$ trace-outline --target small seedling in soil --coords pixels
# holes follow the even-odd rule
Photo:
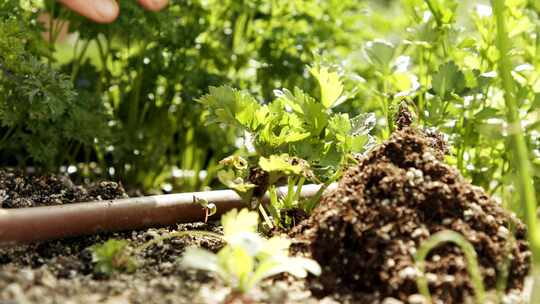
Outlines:
[[[193,196],[193,203],[195,204],[199,204],[203,209],[205,213],[205,216],[204,223],[207,223],[209,217],[213,215],[217,212],[217,208],[215,204],[211,203],[204,199]]]
[[[92,259],[95,264],[95,272],[109,276],[116,271],[132,272],[136,270],[137,264],[133,257],[131,257],[129,253],[128,242],[124,240],[111,239],[100,245],[95,245],[91,247],[92,255]]]
[[[226,300],[226,304],[238,301],[245,303],[251,303],[247,295],[258,283],[264,279],[278,274],[287,272],[297,277],[303,278],[307,276],[308,272],[318,276],[321,271],[320,266],[313,260],[300,257],[288,257],[290,243],[288,239],[276,236],[266,240],[257,233],[258,213],[243,209],[239,212],[235,209],[222,216],[222,222],[224,233],[224,237],[228,244],[216,254],[200,248],[187,248],[181,262],[188,267],[214,272],[228,285],[234,289]]]

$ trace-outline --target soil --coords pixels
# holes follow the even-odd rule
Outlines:
[[[175,231],[203,230],[221,233],[221,226],[214,222],[177,225],[160,229],[153,229],[105,234],[38,243],[0,249],[0,303],[37,303],[41,304],[58,303],[221,303],[230,292],[217,278],[207,273],[184,268],[178,261],[187,246],[199,246],[216,252],[223,245],[220,240],[200,236],[194,237],[172,238],[147,248],[137,256],[138,267],[134,273],[114,273],[108,276],[95,272],[90,247],[104,242],[111,238],[128,240],[131,249],[136,248],[150,241]],[[105,181],[84,185],[75,185],[67,176],[53,175],[26,175],[19,171],[11,170],[0,170],[0,208],[20,208],[47,205],[66,204],[83,201],[104,200],[127,197],[122,185],[115,182]],[[319,303],[318,299],[312,297],[303,280],[298,280],[283,275],[274,280],[267,280],[251,295],[251,303]],[[335,303],[330,298],[325,303]]]
[[[38,206],[45,206],[67,204],[78,202],[113,199],[128,197],[122,185],[119,183],[108,181],[102,181],[83,186],[74,184],[68,176],[48,174],[49,175],[28,175],[24,174],[20,171],[11,169],[0,170],[0,208],[20,208]]]
[[[415,265],[414,254],[421,243],[435,233],[447,229],[459,232],[473,245],[477,253],[486,289],[493,290],[502,265],[508,255],[512,256],[506,291],[515,293],[522,289],[529,267],[530,254],[526,240],[525,227],[517,218],[507,212],[481,189],[470,184],[453,168],[443,162],[446,145],[442,137],[435,132],[421,131],[411,127],[401,127],[384,143],[358,159],[358,165],[351,167],[344,175],[335,191],[324,196],[310,218],[295,228],[293,235],[304,240],[303,249],[323,266],[323,275],[311,281],[312,292],[320,296],[335,294],[341,302],[364,303],[423,303],[424,299],[418,293],[416,282],[418,271]],[[467,272],[465,259],[458,247],[448,243],[439,246],[429,254],[426,263],[426,271],[430,289],[435,303],[467,303],[473,294],[472,286]]]
[[[530,253],[525,239],[525,227],[517,218],[505,211],[481,189],[466,182],[458,172],[442,161],[448,146],[437,132],[421,131],[407,126],[411,119],[404,119],[390,139],[358,159],[358,164],[346,170],[337,190],[325,195],[311,216],[291,210],[290,216],[302,222],[292,230],[294,253],[317,259],[323,269],[322,277],[299,280],[285,274],[266,280],[252,293],[250,299],[227,298],[231,291],[213,275],[184,268],[178,261],[187,246],[200,246],[216,252],[223,244],[218,240],[201,236],[169,239],[147,248],[137,256],[139,266],[134,273],[114,273],[108,276],[95,272],[90,247],[112,238],[126,239],[132,249],[174,231],[201,230],[220,232],[222,228],[216,223],[198,223],[177,225],[165,228],[81,237],[0,249],[0,303],[85,303],[221,303],[226,299],[232,303],[331,303],[420,304],[426,302],[418,293],[415,282],[418,275],[414,261],[415,249],[432,234],[447,229],[459,232],[472,243],[478,255],[485,286],[492,291],[505,258],[511,256],[506,303],[520,303],[519,295],[529,268]],[[67,177],[54,175],[28,176],[11,170],[0,170],[0,208],[18,208],[127,197],[121,184],[113,182],[76,185]],[[428,257],[426,268],[430,289],[436,303],[468,303],[473,292],[463,255],[456,246],[446,244],[438,247]]]

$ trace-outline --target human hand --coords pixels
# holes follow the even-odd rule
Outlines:
[[[119,6],[115,0],[91,0],[93,1],[85,0],[57,0],[65,6],[81,15],[86,17],[98,23],[111,23],[116,19],[119,13]],[[139,4],[149,11],[158,11],[167,6],[168,0],[138,0]]]

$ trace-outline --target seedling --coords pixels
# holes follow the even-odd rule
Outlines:
[[[135,260],[130,256],[127,241],[122,240],[111,239],[102,244],[91,246],[92,260],[95,264],[95,271],[106,275],[110,275],[116,271],[132,272],[136,270],[137,264]]]
[[[224,237],[227,243],[217,254],[201,248],[188,248],[182,259],[184,266],[216,273],[220,278],[236,292],[243,294],[249,293],[256,285],[264,279],[285,272],[301,278],[306,277],[309,272],[318,276],[321,272],[320,266],[313,260],[300,257],[288,257],[290,242],[287,238],[275,237],[266,240],[257,233],[258,217],[257,212],[252,212],[245,209],[238,211],[236,209],[229,212],[222,217],[222,221],[224,232]]]
[[[201,206],[205,212],[205,216],[204,223],[207,223],[209,217],[213,215],[217,212],[217,208],[215,204],[209,202],[205,199],[199,198],[195,196],[193,196],[193,203]]]

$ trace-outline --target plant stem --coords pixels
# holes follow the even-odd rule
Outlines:
[[[434,17],[438,27],[440,27],[443,25],[442,20],[442,16],[441,18],[440,12],[435,6],[433,2],[433,0],[425,0],[425,2]]]
[[[503,0],[492,0],[493,8],[497,24],[497,45],[500,54],[499,65],[499,70],[503,85],[510,135],[512,141],[513,151],[513,160],[517,166],[518,180],[518,188],[522,200],[525,204],[526,217],[531,241],[531,245],[535,245],[533,252],[538,259],[540,251],[538,245],[537,232],[536,199],[535,190],[532,183],[532,177],[527,145],[521,127],[517,102],[514,95],[514,90],[508,51],[509,42],[505,27]]]
[[[506,29],[504,12],[505,6],[503,0],[492,0],[493,11],[497,28],[497,33],[496,44],[499,51],[499,56],[498,67],[503,87],[506,106],[506,112],[510,134],[512,150],[512,159],[517,170],[517,188],[519,192],[521,201],[524,206],[526,222],[528,227],[528,234],[532,255],[533,274],[539,273],[540,261],[540,244],[537,229],[536,200],[535,190],[532,181],[531,166],[529,158],[527,145],[521,127],[517,101],[514,94],[514,85],[511,73],[511,64],[509,58],[509,49],[510,43]],[[533,293],[530,303],[540,303],[540,276],[534,274]]]
[[[75,82],[78,72],[80,68],[81,62],[82,61],[90,43],[90,39],[83,42],[83,46],[81,52],[77,55],[77,49],[78,44],[80,41],[80,37],[78,37],[74,49],[73,62],[71,76],[71,80],[75,85]]]
[[[444,230],[433,235],[421,245],[416,254],[416,266],[420,273],[417,280],[418,291],[424,296],[429,303],[433,303],[429,291],[427,279],[425,275],[425,261],[429,252],[434,248],[442,244],[442,243],[451,242],[459,246],[464,254],[467,261],[467,269],[471,278],[477,304],[481,304],[485,303],[486,296],[483,281],[477,259],[477,256],[474,248],[461,234],[448,230]]]

